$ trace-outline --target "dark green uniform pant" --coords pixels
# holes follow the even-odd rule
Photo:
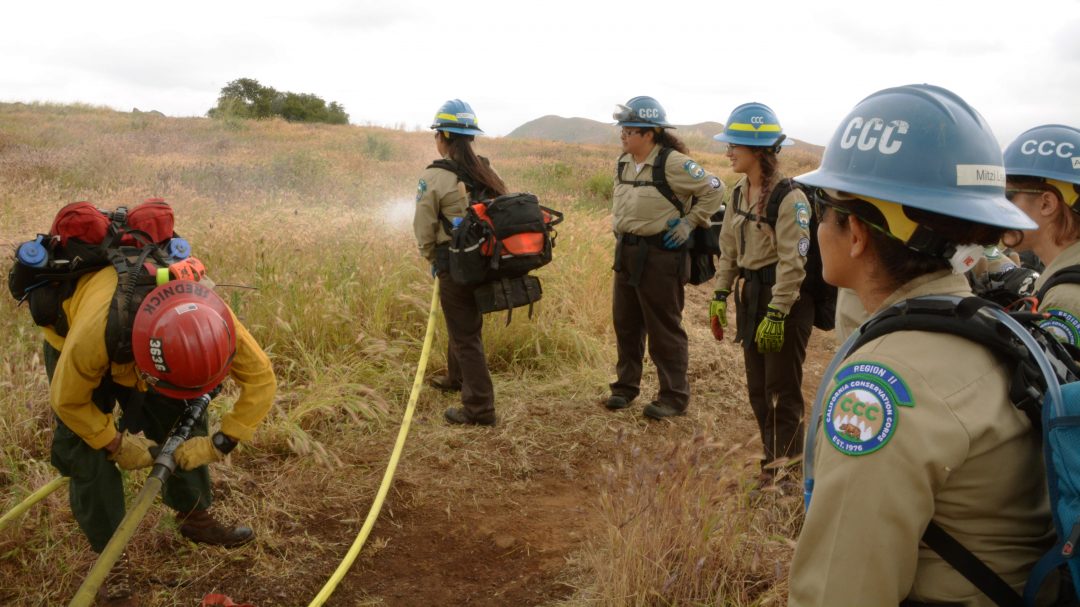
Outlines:
[[[780,457],[794,458],[802,453],[804,438],[804,400],[801,389],[806,348],[813,326],[814,305],[808,294],[802,294],[791,310],[785,322],[783,345],[778,353],[763,354],[758,351],[753,334],[741,334],[744,356],[749,400],[759,427],[764,449],[763,466]],[[743,333],[748,333],[751,327],[755,328],[765,316],[771,297],[771,285],[746,280],[738,303],[737,313],[740,327],[744,327]],[[749,302],[756,302],[756,309],[750,309]]]
[[[684,286],[689,273],[689,259],[684,250],[666,250],[644,242],[631,243],[624,240],[617,248],[613,290],[613,320],[617,342],[616,381],[610,384],[611,393],[632,400],[638,396],[646,344],[651,358],[657,369],[659,388],[658,402],[679,411],[686,410],[690,399],[690,389],[688,377],[688,337],[681,323],[685,297]],[[646,258],[638,274],[634,273],[642,257]],[[633,286],[635,274],[639,282]],[[643,254],[640,247],[648,247]]]
[[[73,514],[95,551],[101,553],[125,514],[123,483],[120,471],[103,450],[92,448],[58,419],[51,449],[51,462],[62,474],[69,477],[69,499]],[[176,470],[164,484],[163,502],[181,514],[211,506],[211,488],[208,468],[203,466],[191,471]],[[161,444],[184,409],[183,402],[147,393],[143,401],[143,414],[139,425],[147,437]],[[114,384],[107,375],[93,394],[93,401],[101,409],[111,411],[118,401],[122,410],[127,411],[138,399],[134,389]],[[44,349],[44,359],[50,382],[60,353],[46,343]],[[209,433],[205,414],[193,430],[193,436],[205,436]],[[134,432],[139,428],[128,428]]]

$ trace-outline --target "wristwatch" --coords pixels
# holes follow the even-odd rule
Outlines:
[[[223,433],[219,431],[214,433],[211,439],[214,447],[223,454],[229,454],[238,445],[238,441],[231,438]]]

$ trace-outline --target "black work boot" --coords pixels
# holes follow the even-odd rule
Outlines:
[[[251,541],[254,537],[253,529],[246,526],[227,527],[218,522],[207,510],[195,510],[185,515],[177,513],[176,517],[181,535],[194,542],[231,548],[241,546]]]
[[[624,409],[630,406],[633,400],[634,399],[620,395],[612,394],[605,402],[605,407],[610,410],[619,410]]]
[[[140,603],[133,593],[131,585],[131,574],[129,562],[126,553],[123,553],[106,576],[95,597],[95,605],[99,607],[139,607]]]
[[[453,381],[446,375],[438,375],[430,377],[428,383],[431,387],[444,392],[460,392],[462,388],[462,385],[460,381]]]
[[[685,415],[685,410],[679,410],[669,405],[661,403],[657,401],[653,401],[643,409],[643,414],[647,417],[658,420],[670,417]]]
[[[463,408],[450,408],[445,411],[444,417],[449,424],[474,425],[493,426],[497,423],[493,414],[490,418],[474,418],[467,413]]]

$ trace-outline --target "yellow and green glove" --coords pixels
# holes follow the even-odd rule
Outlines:
[[[155,442],[140,435],[133,435],[125,431],[121,437],[119,444],[115,450],[106,457],[114,462],[121,468],[127,470],[135,470],[153,465],[154,458],[149,449],[158,446]]]
[[[784,340],[784,327],[787,314],[782,312],[770,305],[765,316],[757,327],[755,338],[759,353],[775,353],[781,350]]]
[[[726,301],[729,291],[724,289],[715,290],[713,299],[709,305],[709,312],[711,328],[714,338],[718,341],[722,341],[723,337],[723,328],[727,326],[727,319],[726,315],[727,303]]]
[[[174,458],[177,464],[184,470],[191,470],[212,463],[222,461],[225,457],[224,453],[215,447],[210,437],[199,436],[188,439],[177,448],[174,453]]]

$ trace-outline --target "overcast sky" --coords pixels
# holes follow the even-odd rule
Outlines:
[[[749,100],[772,105],[789,135],[823,145],[852,106],[869,93],[890,86],[927,81],[954,90],[985,116],[1003,146],[1031,126],[1054,122],[1080,126],[1080,0],[944,0],[779,2],[554,0],[536,2],[443,0],[323,1],[58,2],[5,2],[0,30],[0,101],[82,102],[126,111],[155,109],[171,116],[204,116],[227,81],[247,76],[282,91],[312,93],[344,105],[353,124],[427,126],[443,100],[458,97],[471,103],[487,133],[501,136],[526,121],[548,114],[610,121],[614,105],[638,94],[657,97],[674,123],[724,122],[733,107]]]

